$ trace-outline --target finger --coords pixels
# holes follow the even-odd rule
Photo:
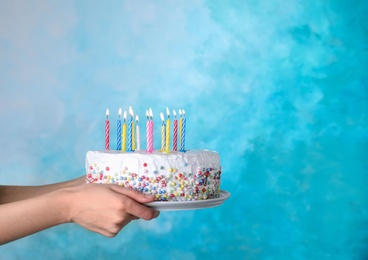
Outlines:
[[[110,186],[110,189],[114,190],[114,191],[127,196],[141,203],[148,203],[154,201],[154,196],[152,195],[145,194],[136,190],[131,189],[115,185],[114,184]]]
[[[122,229],[132,221],[139,219],[139,218],[135,216],[125,212],[124,214],[125,216],[121,222],[117,225],[116,226],[114,230],[112,230],[112,232],[114,235],[114,236],[120,232],[121,230]]]
[[[126,196],[125,198],[124,207],[126,212],[139,218],[145,219],[146,220],[150,220],[159,216],[159,212],[152,208],[150,208],[139,203],[132,198]]]
[[[110,226],[102,227],[96,227],[96,228],[95,232],[99,233],[103,235],[111,238],[116,236],[121,230],[122,229],[132,221],[135,220],[139,219],[139,218],[135,216],[125,212],[124,211],[122,220],[115,224],[111,224]]]

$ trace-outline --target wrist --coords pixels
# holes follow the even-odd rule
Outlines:
[[[72,222],[71,221],[71,217],[72,199],[72,193],[69,188],[62,188],[51,193],[50,195],[54,197],[55,198],[52,198],[50,203],[54,203],[55,204],[51,207],[56,207],[55,211],[59,212],[59,216],[58,220],[59,224]]]

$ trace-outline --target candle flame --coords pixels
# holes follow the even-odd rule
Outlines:
[[[164,122],[164,116],[162,112],[161,111],[160,116],[162,121]]]
[[[127,116],[127,112],[125,110],[124,112],[124,115],[123,116],[125,122]]]
[[[122,109],[120,107],[118,113],[119,119],[121,117],[122,113]]]
[[[149,118],[149,113],[147,109],[146,111],[146,115],[147,121]]]
[[[174,117],[176,118],[177,117],[176,112],[177,111],[173,110]]]
[[[167,116],[169,119],[170,117],[170,112],[168,107],[166,108]]]
[[[182,116],[182,112],[180,108],[179,111],[179,115]]]
[[[150,118],[153,119],[153,113],[151,108],[150,107],[149,112]]]
[[[109,109],[107,107],[106,112],[106,116],[108,119],[109,113]]]
[[[136,116],[136,121],[137,125],[139,121],[139,118],[137,114]]]
[[[129,113],[131,117],[134,117],[134,115],[132,107],[130,105],[129,109]]]

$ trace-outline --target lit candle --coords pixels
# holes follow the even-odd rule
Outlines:
[[[177,119],[176,112],[177,111],[173,110],[174,118],[174,122],[173,137],[173,150],[176,151],[177,151],[177,141],[178,127],[178,123]]]
[[[146,112],[146,120],[147,118],[146,125],[146,147],[147,147],[146,151],[149,152],[150,152],[149,149],[149,144],[150,140],[149,142],[150,136],[150,128],[149,113],[147,109]]]
[[[127,149],[128,151],[132,151],[132,135],[133,119],[133,111],[131,107],[129,107],[129,111],[130,117],[128,124],[128,134]]]
[[[154,128],[153,113],[151,108],[149,109],[150,123],[149,121],[150,127],[150,131],[149,136],[150,134],[149,150],[151,152],[153,152],[154,148]]]
[[[180,115],[179,124],[179,132],[180,140],[181,142],[182,130],[182,120],[183,122],[182,117],[182,111],[183,110],[179,109],[179,117]]]
[[[122,136],[121,129],[121,118],[122,110],[120,107],[118,113],[117,130],[117,150],[121,150],[121,134]]]
[[[166,152],[169,153],[170,151],[170,146],[169,148],[170,144],[170,113],[168,108],[166,109],[167,113],[166,130],[165,134],[166,136],[166,140],[165,144],[166,148]]]
[[[135,137],[136,133],[135,127],[134,116],[133,109],[131,109],[132,121],[132,149],[133,151],[136,150],[136,135]]]
[[[185,150],[185,143],[186,127],[186,117],[185,112],[186,111],[182,110],[182,115],[183,119],[182,123],[181,140],[181,151],[184,152]]]
[[[105,128],[105,149],[108,150],[109,150],[109,143],[110,135],[109,122],[108,118],[109,114],[109,109],[106,109],[106,113]]]
[[[126,119],[127,115],[126,111],[124,111],[123,122],[122,137],[122,150],[125,151],[126,151]]]
[[[137,145],[136,149],[139,150],[140,150],[140,135],[139,122],[139,118],[137,114],[136,116],[136,145]]]
[[[161,111],[160,116],[162,121],[161,134],[161,151],[164,151],[165,147],[165,127],[164,116],[162,112]]]

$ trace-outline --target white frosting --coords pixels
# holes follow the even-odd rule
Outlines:
[[[205,199],[219,196],[220,188],[220,177],[221,173],[220,158],[217,152],[205,150],[192,150],[184,152],[175,152],[165,153],[157,151],[149,154],[145,151],[125,152],[117,150],[110,150],[106,151],[88,151],[86,157],[87,182],[102,183],[113,183],[130,188],[135,189],[147,194],[152,194],[156,196],[156,200],[172,200],[176,201]]]

